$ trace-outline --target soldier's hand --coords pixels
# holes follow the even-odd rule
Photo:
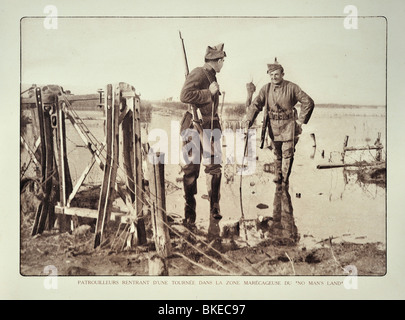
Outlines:
[[[209,89],[211,93],[212,96],[216,94],[218,91],[219,93],[219,86],[217,82],[212,82],[209,87]]]

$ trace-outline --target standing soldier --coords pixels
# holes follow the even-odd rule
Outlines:
[[[274,145],[275,163],[275,177],[273,181],[278,184],[282,183],[286,185],[288,184],[294,158],[295,147],[302,131],[301,124],[307,124],[314,108],[314,101],[297,85],[289,81],[283,79],[284,75],[284,68],[278,63],[276,58],[274,64],[268,64],[268,71],[271,81],[262,88],[247,111],[246,120],[249,121],[248,128],[252,125],[259,112],[265,108],[269,118],[269,133]],[[300,112],[298,116],[295,106],[297,102],[301,103]]]
[[[226,54],[224,50],[224,44],[220,44],[214,47],[207,46],[205,57],[205,63],[202,67],[198,67],[191,71],[187,77],[181,92],[180,99],[183,103],[191,104],[198,108],[202,116],[202,128],[204,131],[203,154],[201,153],[196,157],[192,157],[197,160],[188,163],[182,167],[184,173],[183,180],[185,203],[185,215],[184,224],[189,227],[194,227],[196,218],[196,205],[195,194],[197,194],[197,180],[199,176],[201,157],[203,156],[203,163],[205,168],[207,188],[210,204],[210,217],[218,222],[222,217],[219,206],[220,194],[220,188],[222,172],[221,159],[221,129],[218,114],[218,108],[220,91],[215,74],[221,72]],[[183,139],[185,132],[186,130],[182,132]]]

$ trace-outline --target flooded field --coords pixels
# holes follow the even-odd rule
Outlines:
[[[320,108],[315,110],[309,124],[305,126],[296,148],[295,160],[288,190],[298,232],[301,236],[308,235],[318,238],[340,237],[358,242],[385,242],[386,234],[386,192],[385,185],[362,182],[353,167],[345,168],[317,169],[317,165],[327,163],[340,164],[344,139],[348,136],[348,146],[360,146],[373,145],[380,132],[381,140],[385,148],[385,108],[345,109]],[[274,175],[266,169],[274,161],[272,152],[268,149],[259,149],[260,142],[256,141],[256,168],[253,174],[242,176],[242,192],[245,217],[254,219],[258,216],[272,216],[276,188],[272,180]],[[241,210],[239,203],[240,176],[235,174],[239,167],[232,164],[224,165],[224,175],[221,192],[221,207],[224,220],[240,219]],[[204,172],[202,168],[198,186],[200,199],[197,216],[201,223],[208,221],[208,203],[200,198],[206,193]],[[366,161],[375,161],[376,150],[346,152],[345,162]],[[177,119],[163,114],[153,114],[149,129],[162,128],[170,134],[170,121]],[[182,214],[183,206],[180,189],[172,199],[168,200],[169,210]],[[167,178],[175,183],[179,170],[179,165],[167,164]],[[243,151],[243,141],[235,142],[235,159],[240,159]],[[259,114],[256,138],[260,140],[261,119]],[[232,119],[223,119],[224,126],[232,126]],[[315,149],[311,133],[315,135],[316,145]],[[225,162],[227,152],[224,146],[223,157]]]
[[[242,186],[242,202],[245,219],[253,222],[278,216],[288,216],[288,220],[282,220],[282,227],[288,230],[289,236],[294,236],[294,242],[300,249],[313,248],[326,239],[332,238],[334,242],[358,244],[379,243],[379,250],[384,250],[386,243],[386,193],[385,180],[377,183],[360,179],[360,173],[355,167],[322,169],[316,168],[320,164],[340,164],[342,159],[343,143],[348,135],[348,146],[360,146],[373,145],[379,134],[384,147],[382,156],[385,160],[386,135],[386,119],[385,108],[317,108],[314,112],[309,124],[303,127],[303,132],[297,145],[294,163],[289,185],[286,190],[280,190],[273,182],[272,164],[274,160],[273,155],[266,143],[264,149],[260,149],[261,114],[257,119],[255,139],[250,148],[250,159],[254,164],[251,174],[241,176],[237,173],[240,167],[243,150],[243,135],[231,135],[239,126],[239,118],[222,118],[223,129],[227,128],[229,135],[223,141],[223,173],[221,193],[221,212],[223,216],[220,225],[228,224],[241,219],[240,186]],[[159,146],[166,155],[165,175],[166,181],[166,208],[168,214],[179,219],[183,216],[184,204],[179,160],[180,156],[179,123],[183,111],[175,112],[152,106],[151,120],[142,124],[142,139],[156,149]],[[91,160],[91,154],[71,124],[67,121],[68,160],[74,185]],[[202,166],[198,182],[197,207],[197,226],[202,231],[207,231],[209,223],[209,206],[206,189],[204,168]],[[77,111],[98,144],[103,143],[104,131],[102,111]],[[374,161],[376,154],[375,150],[346,152],[345,162]],[[101,184],[102,172],[96,164],[84,182],[85,186]],[[248,231],[249,238],[248,243],[253,246],[266,239],[266,235]],[[30,161],[28,155],[23,151],[21,155],[21,165]],[[118,180],[124,181],[125,177],[124,170],[120,167],[118,171]],[[114,205],[124,205],[118,199]],[[303,274],[314,271],[305,270]]]
[[[345,168],[317,169],[318,164],[340,164],[345,136],[349,137],[347,146],[359,146],[372,145],[380,132],[382,142],[385,148],[385,129],[386,121],[384,108],[317,108],[314,112],[309,124],[305,126],[297,146],[289,188],[296,225],[301,235],[311,235],[317,238],[325,238],[345,235],[372,242],[385,242],[386,221],[385,208],[386,190],[384,185],[362,182],[358,176],[358,172]],[[183,214],[182,184],[178,182],[180,177],[178,125],[182,112],[173,112],[160,109],[152,113],[151,122],[143,124],[142,139],[149,142],[151,146],[160,144],[166,155],[166,178],[172,187],[168,192],[167,210],[179,215]],[[272,181],[274,175],[266,169],[274,160],[272,152],[268,148],[260,149],[258,140],[255,151],[257,159],[254,174],[242,176],[242,186],[245,218],[255,218],[259,215],[272,216],[275,185]],[[240,218],[239,192],[240,178],[237,172],[243,149],[243,141],[236,136],[234,145],[235,163],[223,165],[224,172],[222,186],[221,204],[224,220]],[[67,121],[68,158],[74,185],[91,159],[91,155],[71,124]],[[77,111],[93,136],[101,143],[104,136],[103,115],[101,111]],[[202,199],[206,192],[204,172],[202,167],[198,185],[199,192],[197,196],[199,200],[197,219],[201,219],[201,223],[208,221],[208,203]],[[375,150],[348,152],[345,156],[345,162],[360,161],[372,161],[375,156]],[[100,184],[103,172],[95,165],[86,179],[85,184]],[[236,128],[239,124],[236,119],[223,119],[223,128]],[[232,152],[223,141],[223,161],[227,161],[226,156]],[[257,131],[256,138],[260,139],[261,113],[257,120]],[[118,179],[124,180],[124,170],[118,169]],[[23,152],[21,159],[22,163],[29,160]],[[265,204],[268,208],[257,209],[257,204]],[[178,155],[172,155],[177,149]],[[315,144],[311,134],[315,136]],[[385,149],[382,150],[385,159]]]

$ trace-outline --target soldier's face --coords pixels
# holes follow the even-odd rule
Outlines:
[[[224,59],[219,59],[219,61],[218,59],[215,67],[215,71],[218,73],[220,72],[222,68],[224,63]]]
[[[275,84],[280,84],[282,82],[284,75],[284,73],[280,70],[282,69],[278,69],[274,71],[269,73],[271,80],[272,83]]]

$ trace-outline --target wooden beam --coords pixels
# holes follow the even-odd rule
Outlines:
[[[143,218],[143,205],[144,201],[143,186],[142,158],[142,148],[140,114],[140,102],[139,97],[135,96],[133,103],[134,108],[133,113],[133,140],[134,162],[134,167],[133,171],[135,176],[135,202],[136,212],[139,219],[137,224],[138,240],[139,245],[146,244],[147,240],[144,221]]]
[[[349,163],[331,164],[333,163],[325,164],[321,164],[317,165],[317,169],[327,169],[345,167],[372,167],[370,168],[383,166],[386,164],[383,162],[375,162],[367,163],[363,162],[359,162],[357,163]]]
[[[21,142],[24,146],[24,147],[27,151],[34,163],[39,167],[40,165],[39,161],[41,160],[37,158],[37,157],[31,150],[24,138],[21,135],[20,138]]]
[[[171,253],[171,246],[169,233],[167,225],[168,222],[166,212],[165,180],[164,173],[164,154],[158,153],[153,153],[153,164],[148,163],[150,176],[149,184],[151,196],[153,200],[152,221],[155,244],[156,250],[160,257],[165,258],[169,257]]]
[[[56,127],[57,135],[56,134],[57,140],[58,161],[59,177],[60,199],[61,204],[64,206],[66,205],[66,187],[65,164],[66,155],[64,154],[66,141],[65,141],[63,133],[63,124],[64,120],[61,105],[55,104],[56,109],[57,123],[57,129]]]
[[[353,151],[370,150],[379,150],[383,149],[383,146],[381,145],[376,145],[378,146],[372,145],[368,145],[366,146],[358,146],[344,147],[344,151]]]
[[[94,164],[95,164],[96,160],[95,156],[93,156],[91,161],[85,169],[82,174],[79,178],[71,193],[68,198],[66,205],[67,206],[69,207],[71,202],[76,195],[79,189],[88,175]]]
[[[65,95],[65,96],[70,103],[72,103],[78,101],[95,101],[99,102],[99,94],[86,94],[84,95]],[[23,98],[20,99],[21,104],[36,104],[36,99],[34,95],[33,97]],[[49,96],[51,95],[49,94],[45,94],[44,97],[45,98],[44,103],[48,103],[50,100]]]
[[[55,209],[55,213],[57,214],[61,214],[71,216],[76,216],[97,219],[98,217],[98,210],[94,209],[78,207],[64,207],[56,204]],[[128,212],[121,210],[119,211],[111,211],[110,220],[113,221],[117,221],[119,218],[122,223],[128,223],[128,220],[132,218],[132,216],[127,214],[129,213]]]
[[[110,179],[111,175],[112,159],[112,148],[113,138],[112,134],[113,118],[113,92],[112,85],[108,83],[106,93],[106,102],[105,106],[106,112],[106,161],[104,167],[104,173],[103,180],[100,192],[100,196],[98,206],[98,213],[96,227],[95,231],[95,235],[94,248],[98,247],[101,243],[106,220],[109,202],[109,196],[111,189],[111,183]]]
[[[54,164],[53,137],[53,133],[51,123],[50,106],[44,104],[40,88],[36,88],[35,93],[36,103],[40,122],[41,144],[41,156],[42,178],[42,187],[44,195],[41,204],[38,208],[34,222],[31,235],[42,234],[45,228],[46,222],[48,218],[53,211],[54,204],[51,201],[51,194],[53,186]],[[52,101],[57,103],[57,97],[53,97]]]

